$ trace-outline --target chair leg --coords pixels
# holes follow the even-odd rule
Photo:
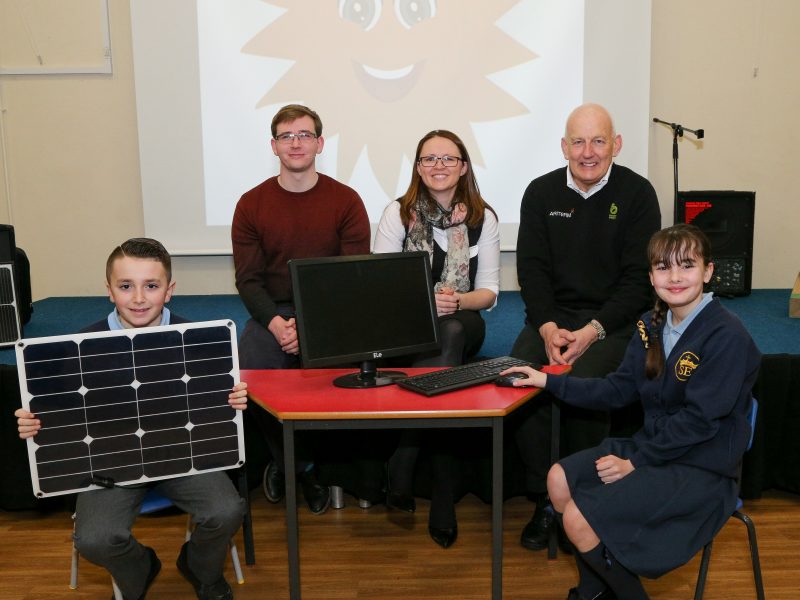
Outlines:
[[[704,591],[710,560],[713,542],[713,540],[704,546],[696,587],[694,600],[701,600],[703,597]]]
[[[242,584],[245,582],[240,562],[237,548],[233,537],[230,541],[230,550],[232,563],[235,573],[236,579],[238,584]],[[189,541],[191,537],[193,529],[192,526],[192,518],[190,514],[187,514],[187,523],[185,537],[185,542]]]
[[[232,538],[230,544],[230,550],[232,563],[235,573],[238,584],[244,584],[244,577],[240,563],[238,552],[235,542]]]
[[[747,529],[750,552],[756,590],[758,600],[765,600],[764,592],[757,541],[755,526],[749,516],[737,510],[732,515],[744,523]]]
[[[77,589],[78,568],[78,564],[79,554],[77,548],[73,542],[71,564],[70,583],[69,585],[70,589]]]
[[[187,523],[186,528],[185,537],[184,541],[187,542],[190,540],[192,533],[193,529],[192,524],[192,518],[191,514],[187,514]]]

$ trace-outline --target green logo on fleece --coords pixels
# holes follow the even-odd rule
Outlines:
[[[612,202],[612,203],[609,210],[609,217],[608,215],[609,220],[614,220],[617,218],[618,208],[616,204]]]

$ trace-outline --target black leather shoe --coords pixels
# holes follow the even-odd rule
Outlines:
[[[206,584],[201,582],[194,574],[188,566],[187,551],[187,542],[182,547],[176,563],[179,571],[192,585],[199,600],[233,600],[233,593],[229,585],[222,575],[214,584]]]
[[[317,480],[314,470],[301,473],[300,478],[299,477],[305,500],[311,512],[317,515],[322,514],[330,507],[331,497],[330,487],[319,484]]]
[[[414,513],[416,509],[416,503],[414,498],[415,497],[397,492],[388,491],[387,493],[385,502],[387,507],[403,511],[410,513]]]
[[[147,575],[143,592],[138,598],[138,600],[144,600],[147,592],[154,580],[161,570],[161,562],[152,548],[145,546],[144,548],[150,559],[150,568]],[[116,596],[112,595],[111,600],[115,600]]]
[[[556,526],[552,506],[549,505],[541,506],[537,504],[536,508],[532,517],[528,524],[523,528],[520,539],[520,543],[524,548],[535,551],[544,549],[548,547],[548,539],[550,528]]]
[[[443,548],[447,548],[453,545],[457,539],[458,533],[457,525],[451,528],[437,528],[430,525],[428,528],[431,539]]]
[[[562,528],[558,526],[557,538],[558,546],[561,552],[568,555],[573,555],[573,546],[571,542]]]
[[[617,598],[612,591],[607,589],[599,594],[594,596],[590,598],[585,597],[580,594],[577,588],[571,588],[568,593],[567,600],[617,600]]]
[[[274,460],[269,462],[265,470],[262,483],[263,491],[266,498],[270,503],[276,503],[281,501],[285,495],[285,481],[284,474],[278,468],[277,464]]]

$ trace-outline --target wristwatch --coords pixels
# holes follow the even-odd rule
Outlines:
[[[600,341],[604,340],[606,337],[606,332],[602,325],[598,321],[593,319],[589,323],[590,326],[594,328],[597,334],[597,340]]]

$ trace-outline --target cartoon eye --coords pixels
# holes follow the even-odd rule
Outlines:
[[[344,19],[354,23],[366,31],[372,29],[377,22],[380,16],[382,7],[381,0],[339,0],[339,16]]]
[[[420,22],[435,16],[436,12],[436,0],[395,0],[394,5],[396,17],[405,28],[409,29]]]

